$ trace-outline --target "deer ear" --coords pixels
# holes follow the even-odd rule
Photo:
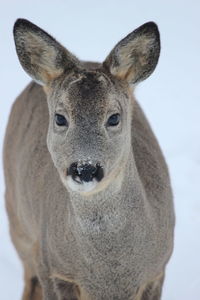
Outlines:
[[[147,78],[154,70],[157,64],[160,52],[160,40],[158,28],[156,24],[152,22],[148,22],[138,28],[127,36],[116,45],[104,62],[104,66],[109,70],[111,74],[119,78],[127,81],[134,84]]]
[[[63,73],[68,70],[69,71],[77,66],[79,62],[77,58],[68,51],[52,37],[47,33],[32,23],[24,19],[18,19],[14,26],[14,36],[16,48],[17,53],[21,64],[24,69],[34,80],[43,85],[47,85],[52,80],[58,77]]]

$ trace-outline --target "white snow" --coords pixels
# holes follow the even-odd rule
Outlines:
[[[200,172],[200,52],[200,16],[199,18],[200,4],[199,0],[187,1],[173,0],[163,1],[125,0],[127,1],[111,0],[92,1],[86,0],[82,1],[68,0],[50,1],[0,0],[0,80],[1,84],[0,135],[0,146],[2,147],[5,128],[11,106],[15,98],[30,80],[22,69],[16,56],[12,34],[12,27],[16,19],[20,17],[27,18],[49,32],[81,59],[103,61],[114,45],[122,38],[137,27],[150,20],[157,22],[161,32],[162,50],[160,60],[155,73],[137,88],[136,95],[146,113],[157,136],[168,162],[174,191],[176,214],[175,250],[168,266],[162,300],[200,300]],[[0,165],[0,272],[0,300],[20,299],[23,287],[23,277],[21,265],[9,238],[7,218],[4,207],[4,189],[2,169],[2,165]]]

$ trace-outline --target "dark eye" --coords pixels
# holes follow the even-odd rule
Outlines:
[[[66,118],[62,115],[58,114],[55,114],[55,121],[58,126],[67,126],[67,122]]]
[[[107,123],[108,126],[117,126],[119,123],[121,118],[119,113],[117,113],[112,115],[111,115],[108,120]]]

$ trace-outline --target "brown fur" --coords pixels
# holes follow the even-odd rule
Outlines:
[[[6,133],[4,148],[4,163],[6,186],[6,202],[12,240],[23,263],[25,275],[25,286],[23,300],[150,300],[160,300],[165,268],[173,249],[174,214],[171,187],[166,163],[156,139],[139,105],[133,96],[130,84],[143,80],[153,71],[157,63],[159,54],[159,34],[155,23],[147,23],[129,35],[116,46],[103,64],[79,61],[46,33],[26,20],[18,20],[14,30],[16,46],[20,61],[25,70],[37,81],[44,85],[44,89],[36,83],[30,83],[13,105]],[[84,160],[89,158],[93,163],[100,162],[104,171],[104,177],[89,190],[87,185],[74,183],[66,172],[70,164],[78,160]],[[120,113],[121,119],[118,125],[112,128],[107,125],[108,117],[116,112]],[[55,124],[55,112],[64,115],[68,122],[64,127]]]

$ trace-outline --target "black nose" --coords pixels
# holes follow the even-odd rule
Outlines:
[[[96,165],[93,165],[89,163],[82,163],[82,164],[75,162],[77,163],[72,163],[70,167],[69,167],[67,171],[67,175],[71,175],[73,179],[79,183],[83,182],[89,182],[95,179],[98,181],[99,181],[103,178],[104,174],[103,169],[98,162]]]

